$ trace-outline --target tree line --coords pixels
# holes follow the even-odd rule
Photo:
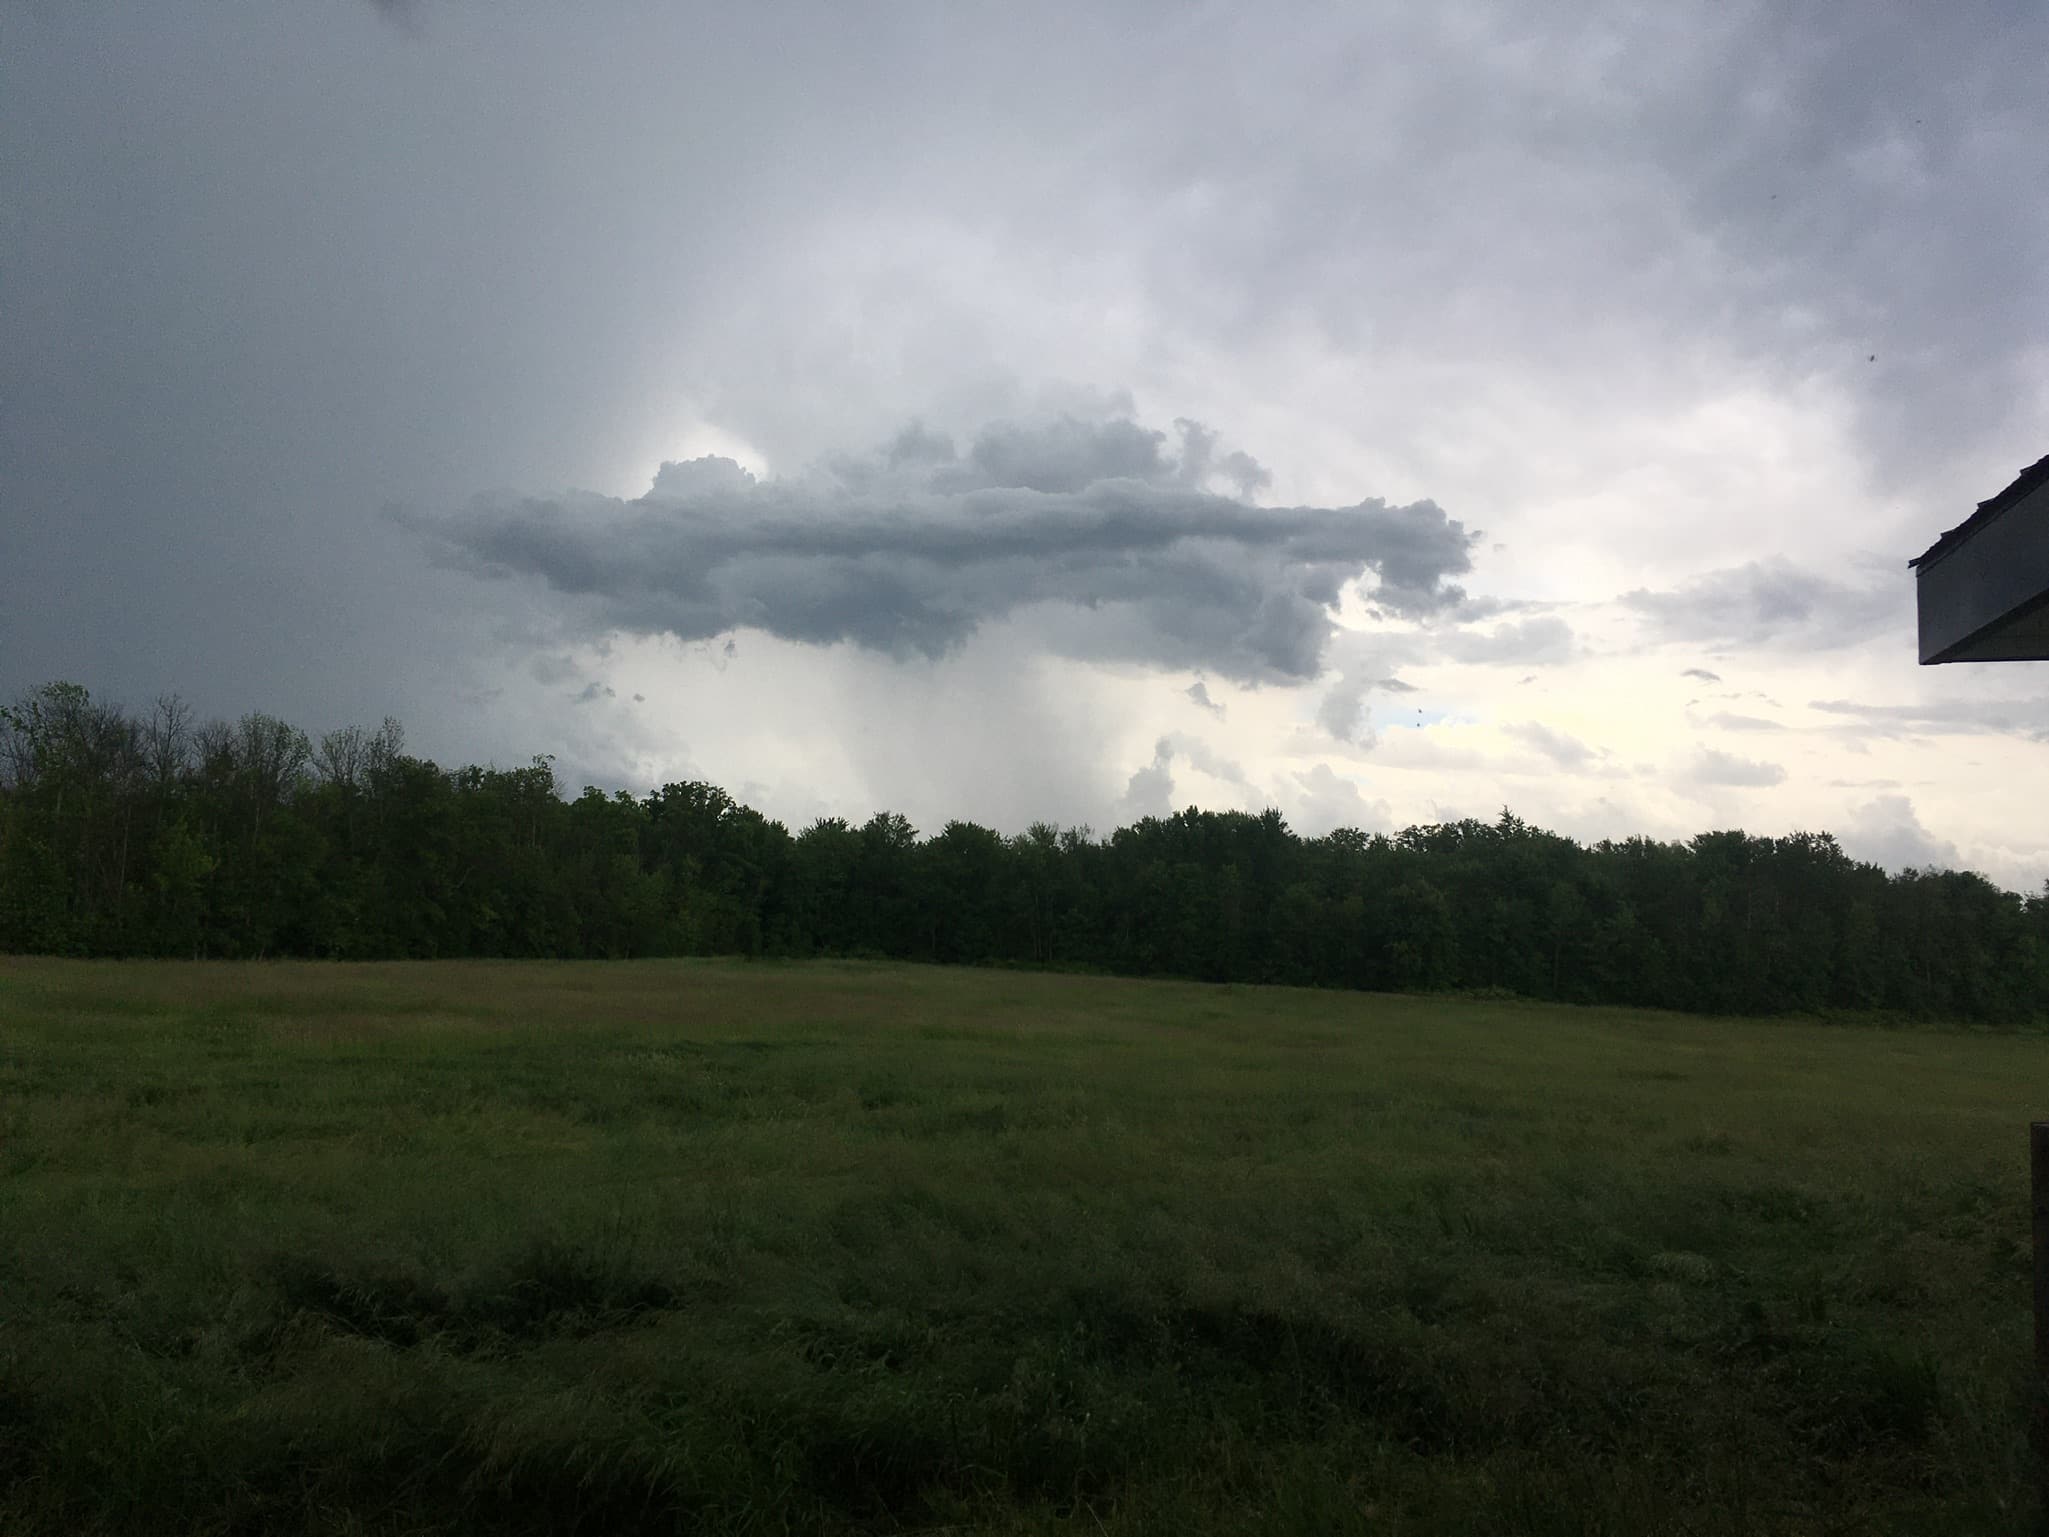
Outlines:
[[[817,821],[795,834],[706,783],[670,784],[644,796],[588,788],[566,799],[547,757],[518,768],[444,768],[407,752],[396,721],[309,736],[268,714],[202,723],[175,697],[135,716],[62,682],[37,688],[0,712],[0,950],[92,956],[395,958],[709,955],[866,956],[1381,990],[1458,990],[1727,1013],[1847,1010],[2006,1023],[2049,1018],[2049,890],[2026,899],[1968,871],[1886,871],[1849,858],[1828,833],[1771,838],[1721,830],[1671,844],[1639,837],[1584,845],[1513,817],[1301,838],[1278,813],[1184,811],[1099,835],[1040,823],[1012,836],[959,820],[924,838],[899,814]]]

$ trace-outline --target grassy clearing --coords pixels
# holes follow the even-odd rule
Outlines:
[[[2028,1523],[2025,1134],[2049,1065],[2041,1038],[1853,1029],[1450,1001],[865,965],[627,964],[203,965],[0,960],[0,1532],[859,1531],[1789,1533],[2022,1531]]]

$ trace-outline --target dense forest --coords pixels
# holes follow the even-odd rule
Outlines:
[[[1637,838],[1584,846],[1513,817],[1303,839],[1276,813],[1186,811],[1098,835],[1040,824],[1012,837],[959,821],[924,839],[901,815],[819,820],[796,835],[705,783],[671,784],[643,797],[588,788],[566,800],[545,757],[519,769],[445,768],[406,753],[397,723],[309,736],[269,715],[200,724],[173,698],[137,718],[69,684],[48,684],[0,712],[0,949],[77,955],[356,958],[477,956],[862,955],[1385,990],[1501,990],[1529,997],[1744,1013],[1849,1009],[2005,1023],[2049,1017],[2049,890],[2026,900],[1968,872],[1886,872],[1850,859],[1826,833],[1772,838],[1719,830],[1676,844]]]

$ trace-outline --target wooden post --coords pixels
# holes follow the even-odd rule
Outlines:
[[[2033,1264],[2034,1379],[2033,1383],[2032,1426],[2041,1507],[2037,1517],[2039,1530],[2049,1534],[2049,1121],[2034,1121],[2030,1128]]]

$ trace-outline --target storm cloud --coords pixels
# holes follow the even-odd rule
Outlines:
[[[0,5],[0,697],[60,676],[132,705],[180,689],[207,715],[266,709],[316,729],[398,714],[433,758],[523,763],[537,750],[606,787],[707,777],[787,820],[896,807],[922,821],[1107,821],[1164,736],[1205,742],[1253,788],[1207,774],[1179,747],[1155,780],[1334,815],[1378,730],[1369,797],[1395,825],[1498,809],[1511,771],[1517,812],[1585,837],[1697,832],[1696,747],[1789,743],[1782,783],[1740,790],[1743,812],[1778,826],[1836,826],[1853,809],[1837,779],[1908,786],[1928,835],[2033,890],[2049,870],[2049,760],[2028,671],[1916,670],[1908,558],[2040,455],[2049,318],[2049,201],[2032,195],[2049,131],[2049,9],[2007,0],[1942,7],[1329,6],[721,7],[140,2]],[[1608,752],[1567,769],[1503,730],[1535,717]],[[1772,736],[1718,709],[1782,720]]]
[[[408,517],[447,562],[481,575],[532,579],[561,597],[591,629],[699,640],[749,628],[807,645],[850,644],[894,657],[944,657],[984,625],[1037,605],[1062,605],[1104,617],[1060,629],[1062,649],[1091,659],[1203,668],[1242,682],[1302,681],[1319,676],[1343,591],[1356,581],[1379,609],[1410,619],[1455,609],[1465,595],[1447,579],[1467,571],[1476,535],[1428,500],[1395,507],[1375,498],[1344,506],[1261,507],[1243,499],[1258,477],[1249,457],[1217,454],[1214,434],[1183,420],[1173,453],[1164,434],[1122,419],[1090,422],[1067,416],[1040,424],[992,424],[957,453],[950,438],[912,427],[878,453],[788,480],[760,480],[723,456],[664,464],[644,497],[482,495],[449,517]]]

